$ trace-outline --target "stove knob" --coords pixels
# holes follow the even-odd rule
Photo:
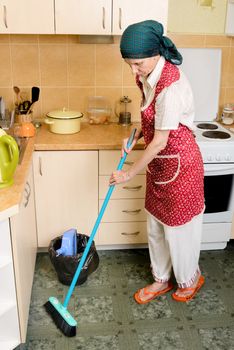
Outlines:
[[[216,156],[216,160],[219,161],[221,161],[221,157],[218,153]]]
[[[228,154],[226,154],[225,159],[227,161],[231,161],[231,156]]]
[[[212,155],[209,155],[208,154],[207,159],[209,162],[213,160],[213,159]]]

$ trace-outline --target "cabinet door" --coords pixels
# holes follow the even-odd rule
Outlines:
[[[56,32],[58,34],[111,34],[111,0],[68,0],[70,1],[62,0],[55,0],[55,10]]]
[[[168,0],[147,0],[143,3],[144,2],[138,0],[134,1],[128,0],[113,0],[113,35],[121,35],[126,27],[131,24],[149,19],[155,20],[163,24],[165,32],[167,28],[168,4]]]
[[[34,174],[35,186],[36,208],[38,235],[38,247],[47,247],[52,239],[63,234],[67,230],[74,227],[80,233],[89,235],[98,214],[98,151],[47,151],[43,152],[34,152]]]
[[[16,284],[17,297],[21,336],[21,342],[25,342],[26,338],[29,311],[34,273],[37,248],[36,220],[35,215],[34,190],[32,168],[26,183],[20,208],[19,214],[13,216],[10,220],[12,240],[13,254],[14,265]]]
[[[16,1],[10,0],[0,1],[0,33],[25,34],[54,34],[54,0],[24,0]]]

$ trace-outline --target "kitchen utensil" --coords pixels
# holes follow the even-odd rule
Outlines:
[[[39,99],[40,91],[39,87],[32,87],[32,103],[34,103],[38,101]]]
[[[90,97],[89,98],[87,112],[90,124],[107,124],[109,121],[111,113],[111,110],[110,105],[106,98],[102,96],[92,96]]]
[[[65,108],[62,109],[64,110],[58,110],[52,111],[47,114],[47,118],[44,120],[47,125],[48,123],[51,132],[59,134],[72,134],[76,133],[80,131],[80,120],[83,116],[84,115],[80,112],[74,111],[70,111]]]
[[[5,102],[3,98],[4,97],[1,97],[0,102],[0,119],[5,120]]]
[[[127,111],[127,108],[128,104],[132,102],[131,99],[128,98],[128,96],[123,96],[118,102],[116,105],[115,109],[115,113],[116,115],[119,119],[119,124],[124,125],[130,125],[131,123],[131,113]],[[120,111],[117,110],[120,108]]]
[[[16,106],[19,106],[20,102],[21,104],[22,99],[20,93],[20,88],[18,86],[14,86],[13,89],[16,95],[16,104],[15,102]]]
[[[8,135],[1,130],[0,143],[0,189],[7,187],[13,184],[13,176],[19,160],[19,149],[17,143],[13,137],[9,135]]]
[[[58,299],[54,297],[50,297],[44,306],[46,310],[50,315],[53,319],[57,326],[63,333],[65,335],[71,337],[76,335],[76,328],[77,322],[67,310],[68,305],[77,281],[82,270],[83,266],[85,262],[93,241],[106,208],[112,193],[115,187],[114,185],[108,187],[109,188],[96,221],[81,259],[75,273],[71,284],[69,289],[67,293],[63,304],[60,303]],[[136,132],[135,128],[130,135],[127,145],[127,149],[131,146]],[[118,165],[117,170],[121,170],[123,166],[127,156],[125,151],[124,154],[120,161]]]

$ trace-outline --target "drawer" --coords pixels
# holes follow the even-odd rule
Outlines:
[[[112,199],[114,200],[110,200],[108,204],[105,212],[103,216],[102,222],[127,222],[146,221],[146,213],[144,207],[145,200],[143,199]],[[101,201],[103,200],[99,201],[99,211],[101,207],[103,202],[104,201]]]
[[[138,244],[147,243],[147,237],[146,222],[132,222],[130,223],[104,223],[100,224],[98,236],[98,245],[131,244]]]
[[[112,195],[112,199],[143,198],[145,197],[145,175],[136,175],[132,180],[124,184],[122,184],[116,185],[114,190],[113,191]],[[109,186],[109,180],[110,176],[99,176],[99,199],[104,199],[108,190]]]
[[[120,150],[116,151],[110,150],[112,151],[99,151],[99,175],[110,175],[115,170],[116,170],[120,160],[121,155],[121,151]],[[130,152],[130,153],[127,157],[123,167],[123,170],[128,170],[131,165],[140,157],[143,151],[139,150],[138,150]],[[141,174],[145,174],[145,170],[142,170]]]

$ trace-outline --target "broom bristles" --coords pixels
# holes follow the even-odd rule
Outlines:
[[[66,336],[68,337],[72,337],[76,335],[76,322],[66,309],[59,302],[56,298],[50,297],[48,301],[44,304],[44,306],[47,312],[51,317],[59,330]]]

